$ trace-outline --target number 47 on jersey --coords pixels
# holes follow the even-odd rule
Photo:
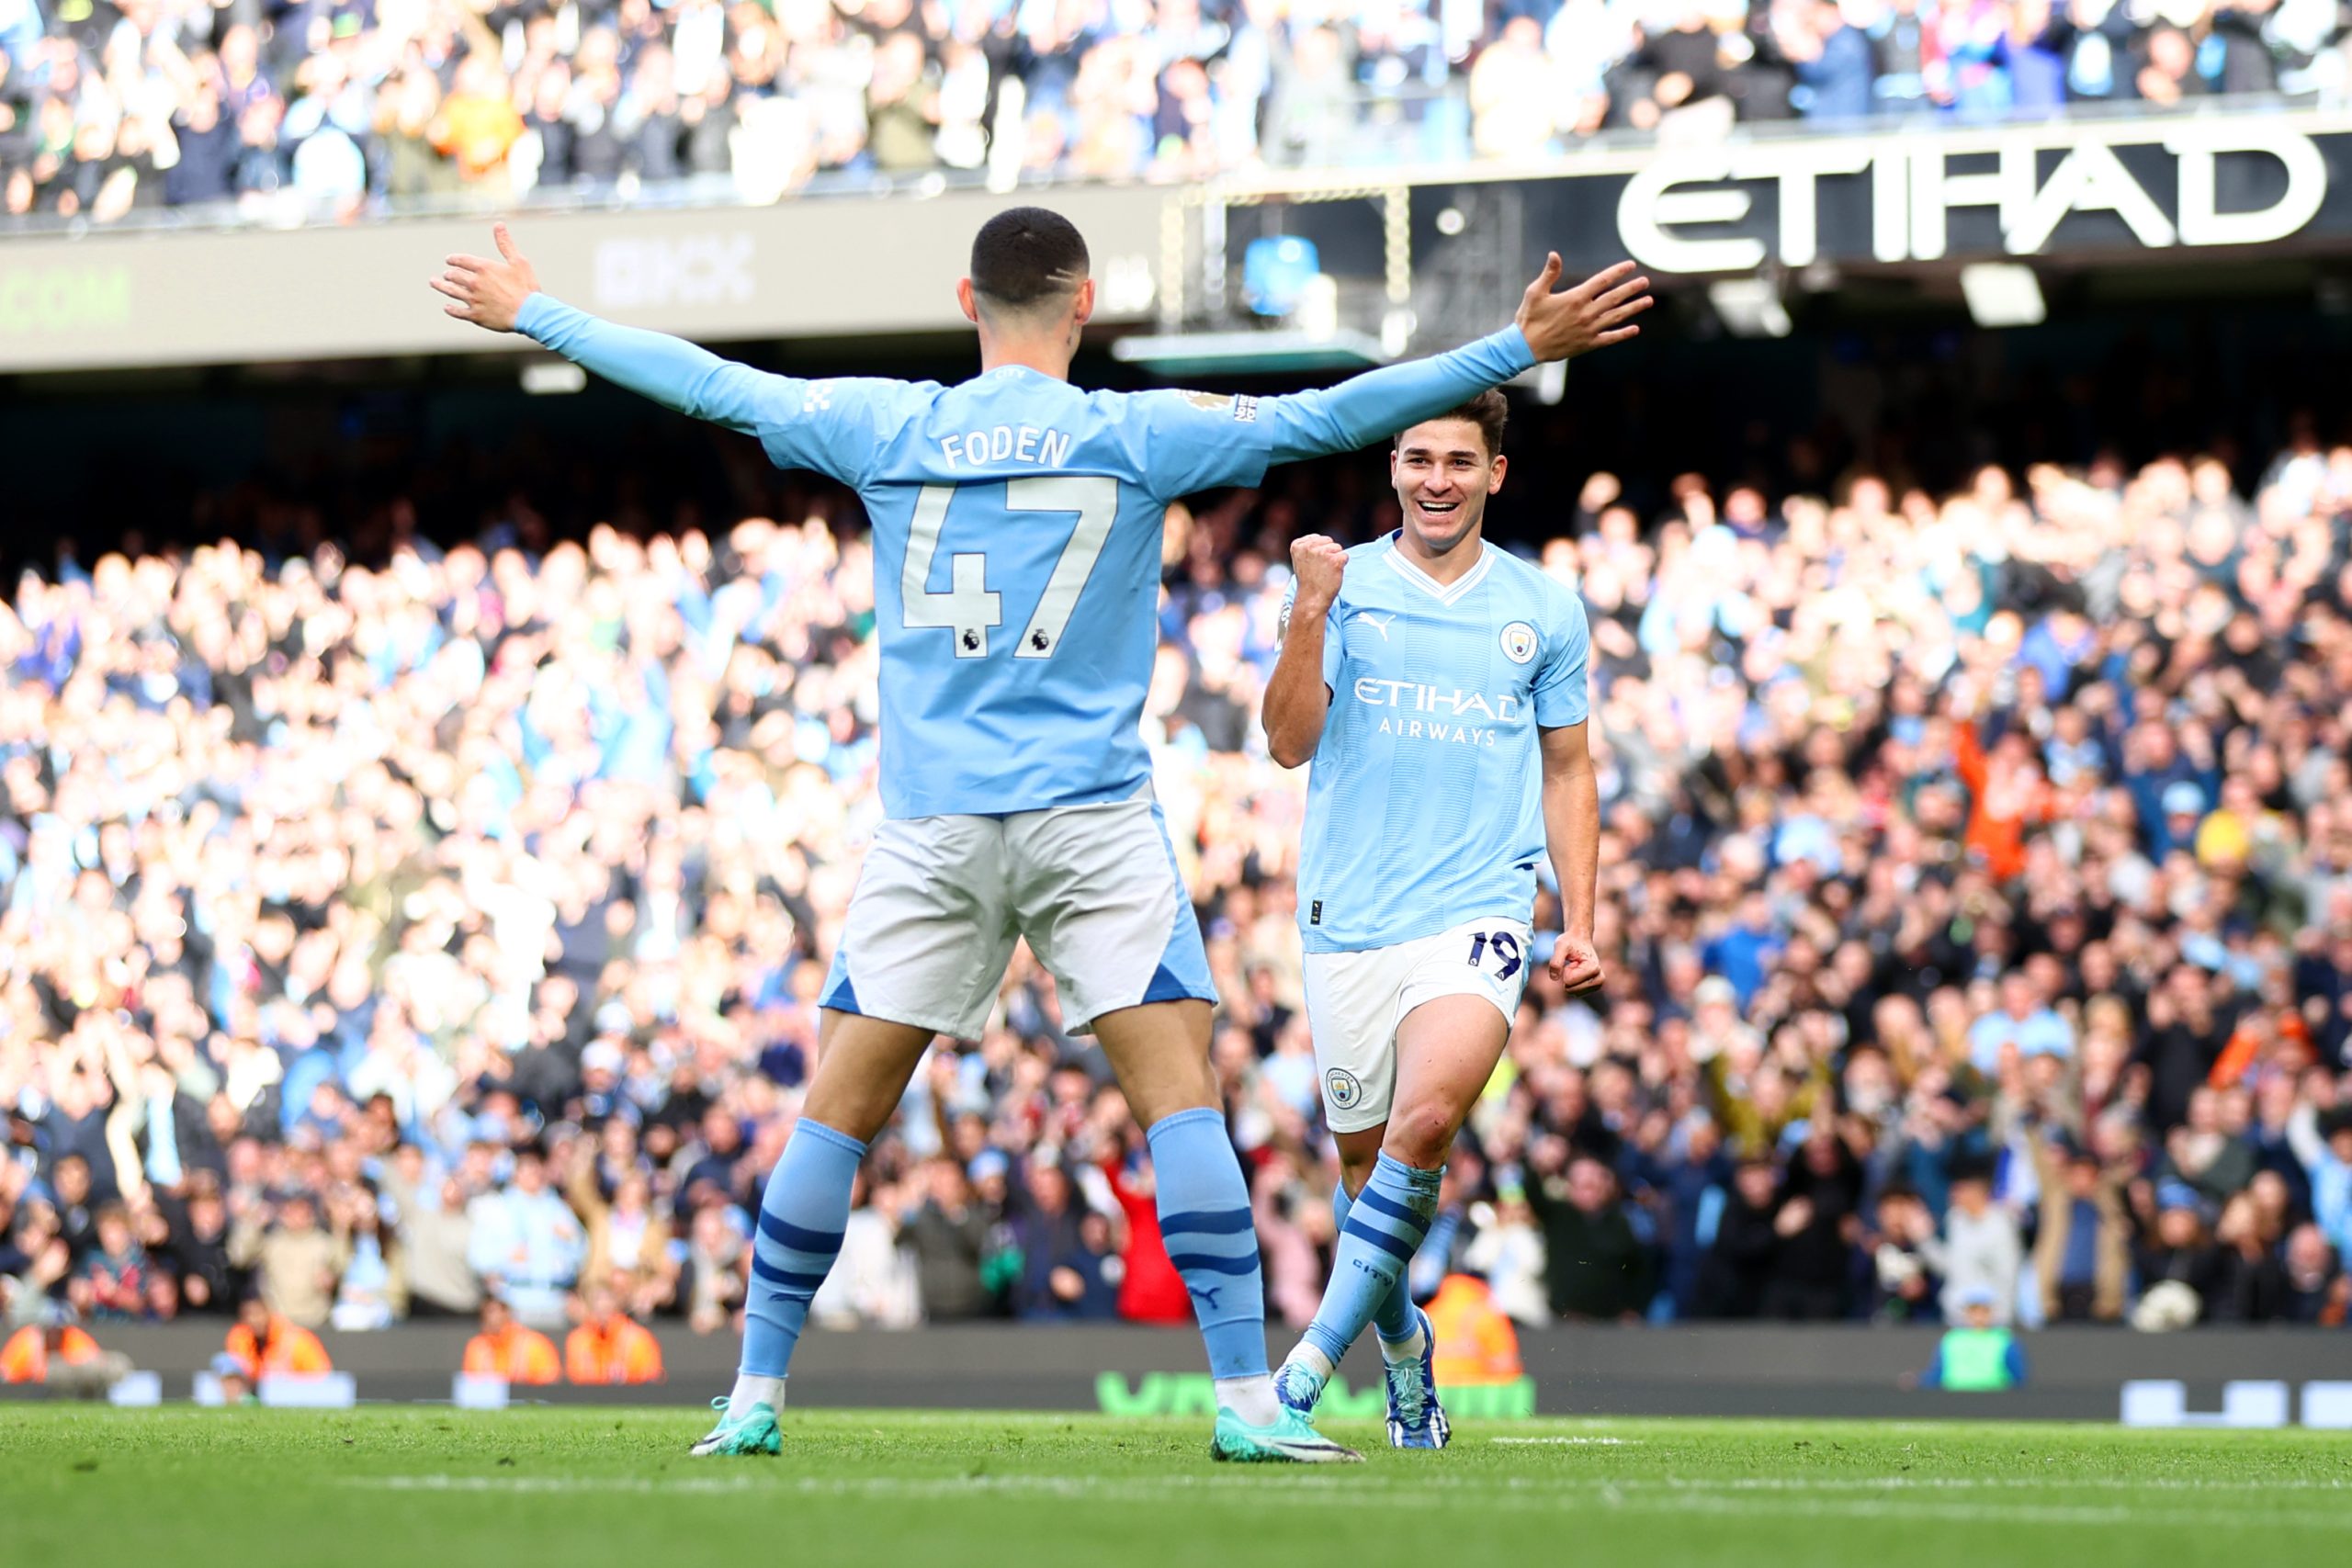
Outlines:
[[[1004,480],[1004,509],[1013,513],[1075,513],[1077,523],[1015,647],[1014,658],[1048,659],[1058,648],[1064,631],[1108,537],[1118,505],[1118,480],[1105,476],[1047,475]],[[943,593],[928,587],[942,531],[952,503],[960,491],[978,487],[933,484],[922,489],[912,515],[901,581],[902,622],[908,627],[950,629],[957,659],[984,659],[989,651],[989,631],[1004,624],[1001,594],[987,586],[987,558],[980,552],[957,552],[950,558],[951,588]]]

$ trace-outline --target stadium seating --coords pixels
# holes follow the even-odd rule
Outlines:
[[[1740,124],[2044,116],[2070,106],[2184,108],[2217,94],[2336,102],[2352,78],[2340,0],[1367,0],[1330,6],[1148,0],[1032,0],[915,6],[912,0],[458,4],[458,0],[359,0],[272,10],[170,0],[6,0],[0,4],[0,220],[113,223],[168,208],[284,222],[450,207],[672,197],[765,201],[811,182],[862,186],[904,179],[1192,179],[1250,167],[1537,157],[1601,136],[1702,142]]]

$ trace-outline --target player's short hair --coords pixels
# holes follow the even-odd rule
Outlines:
[[[1434,420],[1457,420],[1474,423],[1480,430],[1487,454],[1490,458],[1500,455],[1509,414],[1509,401],[1498,389],[1490,388],[1453,409],[1436,416]]]
[[[990,304],[1019,310],[1075,290],[1090,273],[1090,257],[1086,244],[1076,227],[1060,214],[1033,205],[1009,209],[986,221],[976,235],[971,252],[970,276],[974,292]]]

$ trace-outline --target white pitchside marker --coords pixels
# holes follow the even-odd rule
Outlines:
[[[162,1381],[159,1373],[150,1371],[135,1371],[126,1374],[108,1388],[107,1396],[110,1404],[119,1406],[152,1406],[160,1404],[162,1400]]]
[[[2177,1380],[2132,1380],[2122,1385],[2120,1421],[2125,1427],[2211,1427],[2238,1428],[2282,1427],[2290,1424],[2290,1386],[2283,1381],[2258,1380],[2234,1381],[2223,1384],[2222,1407],[2219,1413],[2193,1412],[2188,1409],[2186,1384]]]
[[[277,1375],[262,1378],[256,1390],[260,1402],[266,1406],[281,1408],[336,1409],[352,1407],[356,1403],[356,1382],[349,1373],[330,1372],[300,1376]]]
[[[454,1376],[452,1390],[452,1402],[458,1408],[492,1411],[506,1409],[509,1403],[509,1385],[506,1380],[492,1375],[462,1373]]]
[[[2305,1427],[2331,1429],[2352,1429],[2352,1382],[2311,1382],[2304,1384],[2301,1391],[2301,1421]]]

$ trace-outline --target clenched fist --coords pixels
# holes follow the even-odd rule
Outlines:
[[[1570,289],[1552,292],[1563,268],[1559,255],[1553,252],[1540,276],[1529,286],[1515,319],[1539,362],[1568,359],[1638,334],[1633,319],[1652,306],[1646,276],[1631,276],[1635,267],[1630,260],[1614,265]]]
[[[1319,617],[1328,611],[1340,593],[1347,560],[1346,549],[1329,536],[1310,534],[1295,540],[1291,547],[1292,564],[1297,585],[1293,614],[1307,613]]]
[[[1601,963],[1591,938],[1563,932],[1555,941],[1549,966],[1553,979],[1562,984],[1570,996],[1590,990],[1601,985],[1605,977]]]

